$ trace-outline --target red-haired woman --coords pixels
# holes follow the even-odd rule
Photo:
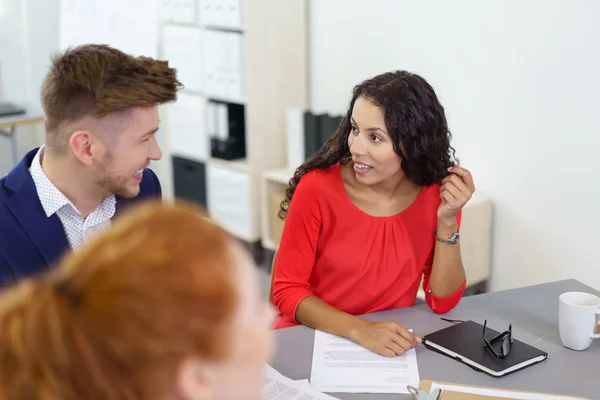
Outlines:
[[[225,399],[257,399],[261,397],[260,376],[272,350],[271,324],[274,313],[260,295],[256,268],[247,253],[221,229],[203,216],[195,207],[187,205],[164,205],[151,203],[121,217],[111,227],[66,259],[53,275],[27,279],[4,291],[0,300],[0,400],[65,400],[96,399],[110,400]]]

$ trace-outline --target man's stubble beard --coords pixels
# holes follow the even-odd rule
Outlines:
[[[100,186],[113,195],[124,198],[134,198],[139,194],[139,190],[135,193],[133,193],[127,189],[127,183],[128,179],[119,177],[111,171],[114,160],[112,152],[108,151],[103,162],[99,169],[98,176],[98,185]]]

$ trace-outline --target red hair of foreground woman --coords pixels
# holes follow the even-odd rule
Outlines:
[[[68,256],[52,274],[26,280],[5,291],[0,298],[0,400],[55,400],[104,399],[109,400],[158,399],[252,399],[260,397],[260,377],[271,352],[272,340],[270,329],[273,313],[266,301],[261,300],[256,269],[247,253],[220,228],[203,216],[200,209],[185,203],[170,205],[149,202],[114,221],[112,227],[89,242],[79,251]]]

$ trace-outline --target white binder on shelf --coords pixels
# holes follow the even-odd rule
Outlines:
[[[213,18],[214,11],[213,7],[216,0],[199,0],[200,16],[200,23],[203,25],[210,25]]]
[[[304,114],[305,110],[301,108],[288,108],[286,115],[286,128],[287,152],[288,168],[295,170],[297,168],[305,161],[304,127]]]
[[[206,130],[209,137],[210,138],[214,137],[218,137],[218,127],[217,123],[218,119],[218,104],[208,100],[205,112],[206,117]]]
[[[178,94],[178,99],[175,103],[168,105],[168,129],[170,137],[171,154],[196,161],[205,162],[208,160],[210,153],[210,147],[209,138],[206,130],[205,111],[207,102],[205,98],[182,90]]]
[[[215,32],[215,37],[217,45],[216,49],[216,58],[217,62],[216,69],[217,82],[215,95],[226,99],[228,92],[228,73],[229,61],[228,40],[229,32]]]
[[[217,137],[221,140],[227,140],[229,136],[229,126],[228,113],[228,109],[226,104],[221,103],[216,105],[217,109]]]
[[[160,0],[161,13],[160,17],[162,21],[185,23],[193,23],[199,21],[199,5],[197,0]]]
[[[60,33],[58,46],[62,49],[73,46],[90,43],[103,43],[114,47],[126,53],[156,58],[158,53],[159,33],[156,25],[160,20],[161,3],[157,1],[137,0],[88,0],[84,1],[76,0],[60,0],[59,28]],[[17,5],[22,2],[16,1],[7,3]],[[8,4],[1,0],[0,4]]]
[[[218,45],[217,40],[217,36],[219,32],[208,30],[204,30],[204,46],[205,52],[204,63],[205,85],[206,95],[213,96],[217,95],[218,90],[217,70],[218,59],[217,61],[218,54],[217,49]]]
[[[169,64],[177,69],[178,73],[178,78],[188,90],[199,92],[203,92],[205,88],[205,57],[203,49],[203,39],[204,31],[197,27],[165,25],[163,29],[163,47],[164,59],[169,60]]]
[[[222,0],[224,3],[224,13],[223,22],[224,26],[229,28],[242,30],[242,4],[241,0]]]
[[[227,47],[229,54],[228,60],[229,64],[228,82],[227,89],[228,97],[239,102],[243,102],[244,95],[243,90],[243,38],[241,34],[233,32],[228,34],[227,39]]]
[[[221,225],[232,234],[244,240],[250,240],[252,235],[252,218],[250,180],[249,174],[209,163],[207,167],[207,204],[211,218]]]
[[[204,41],[205,57],[204,61],[205,87],[206,94],[211,97],[242,103],[244,101],[243,80],[243,39],[242,34],[235,32],[229,32],[210,30],[204,31]]]
[[[201,0],[201,17],[200,21],[202,25],[206,26],[217,27],[226,27],[225,25],[226,19],[227,1],[223,0]]]
[[[160,5],[160,20],[163,22],[169,21],[173,21],[174,18],[173,13],[173,0],[161,0]]]
[[[225,23],[226,1],[224,0],[213,0],[214,8],[214,12],[212,16],[212,22],[210,25],[218,27],[224,27]]]

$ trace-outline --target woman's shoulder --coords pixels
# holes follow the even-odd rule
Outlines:
[[[439,194],[441,186],[439,183],[434,183],[427,186],[423,186],[424,193],[425,193],[429,196],[435,196],[439,197]]]
[[[423,186],[419,195],[416,202],[418,207],[423,208],[433,208],[437,209],[441,202],[440,191],[441,185],[438,183],[434,183],[427,186]]]
[[[297,187],[301,187],[305,190],[311,190],[316,191],[325,188],[330,188],[337,183],[339,183],[340,175],[340,168],[339,163],[329,167],[321,168],[316,168],[304,174],[301,178]]]
[[[335,182],[335,164],[334,166],[314,169],[307,172],[301,176],[295,188],[293,195],[293,200],[290,204],[296,204],[296,207],[307,209],[318,206],[320,208],[322,205],[330,202],[332,188],[336,187],[340,184]]]

